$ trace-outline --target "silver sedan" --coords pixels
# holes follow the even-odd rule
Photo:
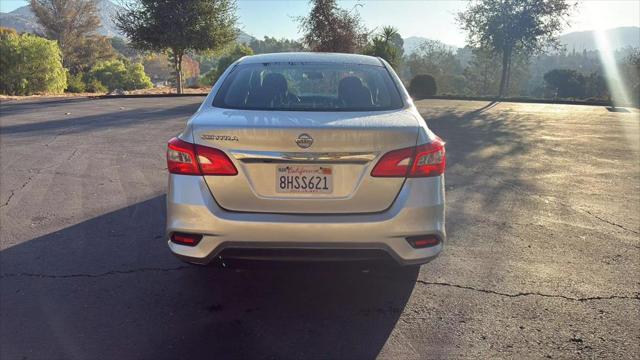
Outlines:
[[[309,53],[282,53],[245,57],[232,64],[218,80],[198,110],[189,120],[183,132],[169,141],[167,152],[169,183],[167,199],[167,235],[170,249],[181,258],[191,263],[206,264],[219,257],[285,259],[356,259],[388,256],[404,266],[426,263],[440,253],[446,239],[444,209],[445,150],[443,141],[430,131],[395,72],[383,59],[360,55]]]

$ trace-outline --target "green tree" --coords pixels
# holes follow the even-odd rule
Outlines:
[[[628,50],[628,54],[624,58],[621,65],[621,71],[624,77],[627,88],[626,90],[629,94],[633,105],[637,106],[640,105],[640,48],[632,48]]]
[[[472,50],[472,57],[468,65],[464,70],[464,76],[466,80],[467,90],[469,94],[478,96],[487,95],[494,95],[498,94],[500,69],[496,65],[499,61],[498,57],[492,51],[480,48]]]
[[[66,73],[62,65],[61,51],[57,43],[37,36],[28,34],[18,35],[14,32],[2,31],[0,35],[0,78],[0,92],[11,95],[29,95],[35,93],[60,93],[66,88]]]
[[[74,74],[88,70],[95,62],[113,58],[115,54],[108,40],[104,37],[95,34],[96,29],[100,26],[100,21],[96,1],[92,0],[31,0],[30,5],[38,22],[44,30],[45,37],[57,41],[62,51],[64,66]]]
[[[463,69],[458,59],[452,49],[439,41],[427,40],[422,43],[419,48],[407,57],[404,63],[412,76],[423,74],[428,74],[434,77],[438,85],[438,89],[440,93],[462,93],[464,86],[464,82],[456,81],[456,77],[461,76]]]
[[[229,52],[220,58],[217,64],[217,68],[212,69],[203,76],[201,82],[205,85],[209,86],[213,85],[222,74],[232,63],[241,58],[249,55],[253,55],[253,52],[251,48],[243,44],[236,44]]]
[[[72,50],[73,56],[69,69],[73,73],[87,73],[96,63],[104,61],[116,59],[117,54],[113,47],[112,47],[110,39],[104,36],[95,35],[82,38]]]
[[[142,64],[137,62],[132,62],[126,65],[126,73],[125,80],[123,85],[123,89],[127,90],[151,88],[153,85],[149,77],[145,74],[144,68]]]
[[[380,57],[384,59],[396,70],[400,64],[402,56],[402,47],[403,41],[396,28],[390,26],[386,26],[381,33],[373,37],[371,42],[366,48],[364,54]],[[401,47],[398,47],[399,43]]]
[[[139,1],[126,3],[124,11],[117,14],[115,18],[116,25],[130,40],[133,47],[143,50],[164,51],[169,50],[171,62],[176,75],[177,93],[183,93],[183,72],[182,65],[183,57],[190,51],[201,51],[221,49],[236,38],[237,34],[235,27],[237,18],[235,14],[235,2],[231,0],[137,0]]]
[[[585,77],[577,71],[568,69],[556,69],[544,74],[544,79],[547,84],[547,86],[552,92],[554,97],[565,98],[581,98],[584,96],[585,84]]]
[[[86,91],[86,85],[84,81],[83,76],[82,74],[68,74],[67,79],[67,86],[65,90],[66,92],[73,93],[82,93]]]
[[[169,80],[172,76],[172,70],[166,54],[162,53],[157,53],[153,54],[150,54],[146,56],[143,62],[144,69],[146,74],[150,77],[153,82],[164,82]]]
[[[116,51],[121,55],[125,57],[130,60],[139,60],[142,56],[142,52],[135,49],[131,47],[129,43],[124,39],[120,37],[116,36],[109,39],[112,47]]]
[[[599,72],[593,72],[585,77],[585,91],[584,96],[588,98],[603,99],[609,99],[610,97],[609,90],[607,85],[606,80]]]
[[[419,74],[414,77],[410,82],[409,91],[412,97],[418,100],[421,99],[427,98],[436,94],[437,90],[436,80],[430,75],[424,74]]]
[[[101,62],[95,65],[91,70],[89,75],[90,79],[95,79],[105,86],[111,91],[117,89],[132,90],[151,87],[152,84],[149,78],[145,73],[142,64],[127,62],[116,59]]]
[[[97,80],[111,91],[118,88],[123,88],[123,84],[127,72],[125,64],[120,60],[107,60],[109,61],[98,62],[91,70],[89,76],[92,78]]]
[[[303,43],[313,51],[322,52],[354,53],[360,51],[367,43],[367,31],[361,23],[360,15],[354,10],[350,11],[338,7],[335,0],[311,0],[312,8],[308,16],[298,18],[300,29],[303,33]]]
[[[303,45],[297,41],[283,38],[279,39],[272,37],[265,36],[262,40],[258,39],[254,39],[249,43],[249,47],[253,50],[253,53],[257,54],[268,53],[289,52],[293,52],[300,51],[304,49]]]
[[[508,90],[510,72],[512,61],[515,55],[520,54],[528,55],[539,52],[550,47],[559,47],[557,36],[566,23],[566,19],[570,14],[574,6],[563,0],[479,0],[471,3],[465,11],[458,14],[458,21],[462,29],[468,32],[468,41],[471,46],[490,49],[501,57],[501,77],[499,89],[499,96],[504,96]]]

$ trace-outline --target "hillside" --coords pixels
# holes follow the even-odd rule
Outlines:
[[[434,40],[423,37],[416,36],[412,36],[404,39],[404,45],[403,47],[405,54],[409,55],[417,50],[423,42],[430,40]],[[453,51],[454,51],[458,48],[457,47],[452,45],[446,44],[442,43]]]
[[[614,50],[627,47],[640,47],[640,27],[620,27],[607,30],[604,31],[604,36],[609,42],[609,47]],[[567,50],[571,51],[574,49],[577,51],[588,50],[596,50],[597,48],[594,31],[584,31],[580,32],[573,32],[562,35],[559,38],[560,42],[565,45]]]
[[[4,27],[8,27],[16,29],[16,31],[34,33],[40,32],[40,27],[35,18],[30,6],[26,5],[8,13],[0,13],[0,25]],[[121,8],[121,7],[108,0],[98,0],[98,6],[100,19],[102,24],[97,31],[98,34],[110,37],[117,36],[121,36],[112,20],[115,15]]]
[[[16,29],[17,32],[41,33],[40,27],[35,18],[30,6],[28,5],[16,9],[8,13],[0,12],[0,26]],[[109,0],[98,0],[98,7],[101,24],[97,31],[98,34],[109,37],[115,37],[113,36],[123,37],[112,20],[116,14],[122,7]],[[238,41],[245,43],[249,42],[254,38],[239,30]]]

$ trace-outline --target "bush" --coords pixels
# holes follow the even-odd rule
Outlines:
[[[100,81],[94,78],[95,79],[89,79],[89,80],[86,85],[86,91],[94,93],[106,93],[108,90]]]
[[[217,67],[209,71],[200,78],[200,83],[204,86],[212,86],[227,68],[228,67],[237,60],[245,56],[253,55],[253,50],[249,47],[243,44],[237,44],[229,50],[225,55],[220,58],[217,64]]]
[[[82,93],[86,91],[86,85],[83,79],[83,77],[81,73],[74,75],[69,75],[67,78],[67,87],[65,91],[67,92],[74,93]]]
[[[14,32],[3,30],[0,33],[0,93],[12,95],[29,95],[35,93],[60,93],[66,88],[66,72],[62,65],[62,58],[60,49],[55,41],[51,41],[31,34],[18,35]]]
[[[151,81],[144,71],[144,67],[139,63],[126,63],[120,60],[107,60],[96,64],[91,70],[89,77],[96,80],[103,85],[110,91],[120,88],[124,90],[132,90],[152,87]]]
[[[437,87],[435,79],[431,75],[421,74],[422,75],[417,75],[411,80],[409,88],[410,95],[416,100],[423,99],[436,94],[437,92]]]
[[[106,61],[98,62],[91,70],[90,76],[91,80],[95,79],[111,91],[118,88],[123,88],[123,86],[127,72],[125,64],[120,60],[108,60]]]
[[[584,97],[586,79],[582,74],[574,70],[566,69],[554,69],[544,74],[543,78],[548,88],[553,94],[555,98],[580,98]],[[603,79],[601,83],[605,83]]]
[[[127,65],[127,72],[123,86],[123,90],[127,90],[142,89],[151,88],[153,85],[149,77],[145,73],[143,65],[140,63],[131,63]]]

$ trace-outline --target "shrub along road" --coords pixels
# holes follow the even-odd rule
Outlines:
[[[429,100],[417,103],[432,129],[448,142],[447,201],[448,244],[442,256],[418,271],[366,265],[301,265],[241,262],[224,269],[191,267],[173,259],[164,240],[165,141],[182,129],[184,121],[197,109],[202,97],[118,99],[11,102],[1,104],[0,167],[0,359],[199,358],[389,358],[532,357],[637,358],[640,351],[640,209],[639,112],[611,112],[603,107]]]

